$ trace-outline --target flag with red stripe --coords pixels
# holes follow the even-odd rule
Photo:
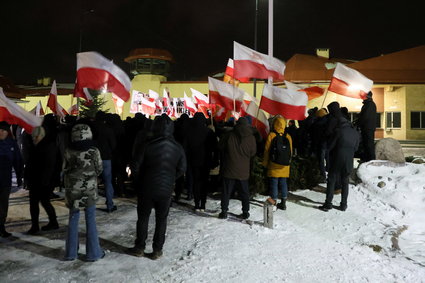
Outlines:
[[[10,124],[16,124],[20,126],[25,129],[25,131],[31,134],[33,129],[34,128],[42,125],[42,119],[25,110],[9,99],[5,96],[1,87],[0,88],[0,121],[4,121]]]
[[[129,78],[126,73],[112,62],[96,52],[83,52],[81,53],[77,53],[77,78],[74,93],[75,97],[80,97],[87,99],[83,89],[86,88],[97,90],[104,89],[115,94],[123,100],[127,102],[130,97],[130,93],[131,83]]]
[[[241,78],[246,77],[250,78],[267,79],[270,77],[278,81],[283,81],[284,77],[285,64],[278,59],[268,55],[260,53],[254,50],[240,44],[234,41],[234,76],[237,78]]]
[[[333,74],[328,90],[338,94],[343,95],[349,97],[361,99],[366,99],[366,95],[372,89],[373,85],[373,81],[369,79],[359,72],[340,63],[337,63],[336,67]]]
[[[244,91],[230,84],[209,77],[208,79],[210,103],[214,104],[218,104],[225,108],[229,110],[233,110],[239,112],[243,99],[244,95]]]
[[[48,100],[47,105],[55,115],[60,117],[62,118],[69,114],[68,113],[58,102],[57,99],[57,90],[56,81],[54,80],[52,84],[52,85]]]
[[[272,115],[276,115],[280,114],[287,119],[301,120],[305,119],[306,107],[308,102],[308,98],[306,94],[301,92],[280,88],[265,84],[260,104],[260,108]]]

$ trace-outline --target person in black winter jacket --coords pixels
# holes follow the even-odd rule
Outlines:
[[[174,136],[175,140],[182,145],[186,155],[187,155],[187,136],[189,135],[191,123],[188,115],[184,113],[174,122],[175,127]],[[175,189],[175,201],[179,201],[184,188],[186,189],[187,196],[186,200],[193,200],[193,177],[191,168],[189,163],[188,165],[185,174],[176,180]]]
[[[195,205],[194,210],[204,211],[205,208],[208,190],[207,183],[210,170],[218,165],[217,139],[214,132],[206,126],[206,119],[203,113],[197,112],[190,121],[190,129],[185,141],[187,162],[191,169],[193,181],[193,190]]]
[[[117,209],[113,202],[114,190],[112,183],[112,160],[114,151],[117,143],[115,134],[111,127],[107,122],[108,119],[106,114],[101,111],[97,111],[95,119],[95,138],[97,146],[101,154],[103,171],[102,174],[102,178],[105,190],[106,204],[106,208],[104,211],[111,213]]]
[[[363,101],[363,105],[357,121],[356,125],[360,127],[361,133],[361,137],[364,154],[361,159],[362,162],[366,162],[375,159],[374,135],[376,128],[376,120],[377,112],[376,105],[372,98],[372,93],[371,91],[367,94],[367,98]]]
[[[137,234],[134,247],[129,249],[128,253],[137,256],[146,256],[152,259],[157,259],[162,255],[162,251],[165,240],[165,235],[167,223],[167,219],[175,180],[185,172],[186,168],[186,158],[182,146],[175,141],[173,136],[174,124],[168,116],[162,115],[155,119],[153,125],[153,133],[152,137],[143,141],[139,144],[135,144],[135,153],[132,167],[132,171],[137,189],[138,197],[138,202],[137,211],[138,215],[137,226]],[[153,240],[153,253],[145,254],[144,252],[148,229],[149,217],[152,209],[154,207],[156,220],[155,232]]]
[[[328,144],[328,148],[330,152],[330,164],[327,184],[326,199],[325,204],[319,207],[322,211],[327,211],[333,208],[332,203],[336,182],[341,181],[341,201],[339,209],[344,212],[347,208],[347,204],[349,181],[349,176],[353,168],[353,162],[354,154],[358,147],[359,141],[359,136],[357,131],[353,127],[351,123],[343,117],[340,117],[336,128],[333,135]]]
[[[0,124],[0,237],[9,237],[11,234],[5,230],[5,224],[8,212],[9,200],[9,196],[11,191],[12,181],[12,168],[14,168],[16,175],[20,175],[23,168],[23,164],[21,155],[16,141],[11,137],[10,132],[10,125],[3,121]]]
[[[33,129],[32,136],[33,145],[29,149],[29,158],[25,170],[26,179],[29,190],[30,210],[32,226],[27,233],[30,234],[35,234],[39,232],[39,203],[41,203],[47,214],[49,219],[49,223],[41,228],[43,231],[58,229],[59,227],[57,220],[55,209],[50,202],[50,195],[56,185],[56,181],[60,177],[55,175],[57,171],[56,168],[61,166],[59,157],[59,149],[56,143],[56,135],[43,127],[41,126]]]

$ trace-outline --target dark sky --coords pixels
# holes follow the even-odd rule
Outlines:
[[[75,0],[71,1],[49,0],[34,1],[2,0],[1,8],[0,74],[10,77],[15,83],[35,83],[38,77],[49,76],[61,83],[75,81],[76,54],[79,50],[80,27],[82,26],[82,50],[99,52],[129,72],[129,65],[122,60],[135,48],[163,48],[169,50],[177,62],[173,66],[172,79],[188,80],[207,75],[224,69],[228,58],[232,57],[234,40],[249,47],[254,48],[254,30],[255,0],[146,0]],[[419,5],[421,1],[397,1],[371,0],[367,1],[343,0],[324,1],[312,0],[274,0],[274,56],[286,62],[294,53],[314,54],[316,47],[331,47],[331,57],[360,60],[425,44],[425,16]],[[258,51],[267,54],[267,0],[259,0]]]

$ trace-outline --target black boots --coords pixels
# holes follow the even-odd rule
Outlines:
[[[282,198],[284,199],[281,199],[281,201],[277,206],[279,209],[286,210],[287,206],[286,208],[286,199]]]
[[[42,231],[47,231],[59,229],[59,225],[57,221],[58,220],[54,220],[52,221],[48,221],[50,222],[46,225],[42,227],[41,228]]]
[[[0,225],[0,236],[4,238],[6,238],[12,235],[12,234],[8,232],[5,230],[5,226],[4,225]]]

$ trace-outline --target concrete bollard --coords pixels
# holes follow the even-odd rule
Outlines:
[[[271,198],[268,198],[264,203],[263,209],[264,217],[264,226],[270,229],[273,229],[273,208],[276,203],[276,201]]]

